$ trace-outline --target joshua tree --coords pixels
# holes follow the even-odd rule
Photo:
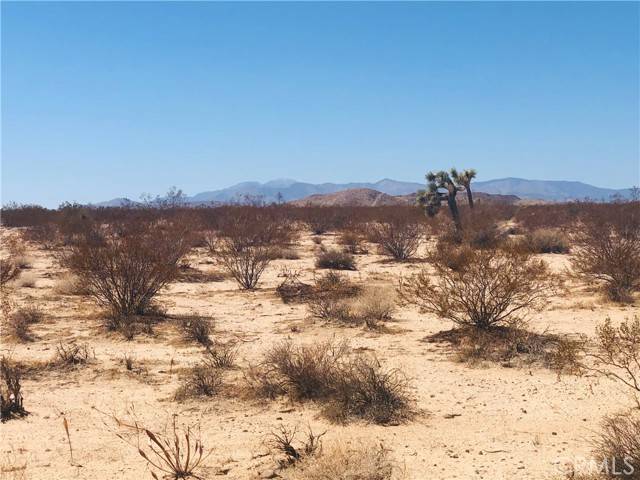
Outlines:
[[[472,180],[475,178],[477,173],[475,169],[467,169],[459,172],[453,167],[450,172],[452,178],[457,185],[462,186],[466,190],[468,201],[469,207],[473,208],[474,206],[472,193],[470,185]]]
[[[430,216],[434,216],[439,210],[442,201],[446,201],[450,210],[457,231],[461,229],[460,217],[456,199],[457,192],[465,188],[459,187],[453,180],[448,172],[444,171],[438,172],[430,172],[426,175],[427,185],[427,190],[419,192],[417,199],[418,203],[425,207],[426,213]],[[440,189],[445,189],[447,193],[441,192]]]

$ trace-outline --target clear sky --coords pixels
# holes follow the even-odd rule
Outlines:
[[[125,195],[136,200],[142,192],[163,193],[173,184],[192,194],[250,180],[264,181],[284,177],[313,182],[375,181],[384,177],[422,182],[426,170],[452,167],[476,167],[480,180],[511,176],[535,179],[578,180],[599,186],[620,188],[639,183],[639,3],[398,3],[229,3],[145,2],[31,3],[2,1],[2,201],[34,202],[54,207],[63,201],[95,202]]]

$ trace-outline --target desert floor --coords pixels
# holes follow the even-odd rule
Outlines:
[[[25,465],[28,479],[151,479],[150,471],[136,449],[116,436],[119,430],[112,418],[131,419],[133,414],[149,428],[159,430],[177,413],[180,422],[199,423],[204,444],[211,451],[202,474],[207,478],[251,479],[269,476],[276,466],[265,443],[269,433],[282,424],[327,432],[323,442],[357,442],[362,439],[384,443],[408,479],[544,479],[557,477],[564,462],[589,456],[589,441],[603,415],[628,407],[628,399],[615,383],[592,376],[560,375],[543,367],[461,364],[447,345],[426,342],[424,337],[451,328],[452,324],[408,307],[398,308],[386,333],[329,324],[309,318],[305,305],[285,305],[275,294],[282,266],[304,270],[302,281],[312,280],[316,245],[305,235],[297,247],[300,260],[275,260],[268,268],[255,292],[241,292],[232,279],[206,283],[175,283],[163,291],[158,300],[170,314],[197,313],[215,318],[215,339],[239,341],[238,368],[227,373],[228,393],[215,397],[176,402],[173,398],[183,370],[199,360],[203,348],[186,342],[172,323],[158,326],[153,336],[138,335],[132,342],[104,330],[95,303],[83,296],[58,294],[55,287],[63,273],[50,252],[28,246],[33,266],[23,274],[36,281],[33,287],[15,286],[16,305],[39,305],[47,314],[45,321],[33,326],[34,342],[15,343],[2,336],[1,354],[21,362],[50,361],[59,343],[72,341],[89,344],[93,357],[89,365],[70,370],[46,370],[26,375],[23,384],[27,417],[1,424],[2,452],[0,465]],[[373,351],[385,366],[398,367],[410,377],[419,416],[403,425],[379,426],[356,421],[345,425],[334,425],[319,416],[318,405],[291,403],[287,400],[261,401],[247,399],[235,393],[243,381],[242,368],[259,360],[266,349],[285,338],[306,344],[333,336],[348,339],[353,348]],[[618,306],[602,299],[593,286],[570,280],[567,292],[548,299],[547,309],[529,317],[534,331],[593,335],[596,325],[608,316],[615,323],[632,316],[637,306]],[[357,256],[358,271],[345,273],[356,280],[394,285],[399,275],[418,271],[423,262],[393,263],[374,253]],[[190,257],[191,265],[206,272],[220,271],[203,250]],[[568,255],[541,255],[558,273],[568,267]],[[122,361],[124,354],[134,356],[137,372],[126,371]],[[322,235],[325,246],[334,244],[334,235]],[[68,421],[73,461],[63,423]],[[24,478],[5,471],[0,478]]]

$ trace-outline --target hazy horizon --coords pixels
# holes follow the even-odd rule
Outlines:
[[[480,181],[506,177],[577,181],[600,187],[620,189],[640,184],[639,97],[639,3],[623,2],[563,3],[508,2],[448,3],[350,3],[2,2],[2,202],[38,203],[53,208],[63,201],[98,202],[124,196],[136,200],[142,193],[161,194],[174,184],[190,195],[248,181],[264,182],[284,177],[310,183],[375,182],[384,178],[423,183],[425,171],[456,167],[478,169]]]

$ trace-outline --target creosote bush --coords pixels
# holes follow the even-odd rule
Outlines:
[[[595,442],[594,454],[601,464],[606,464],[610,473],[609,478],[636,480],[640,480],[640,411],[636,409],[612,415],[605,417],[601,424],[601,429]]]
[[[411,217],[399,216],[401,217],[393,217],[385,221],[373,223],[370,227],[370,238],[379,245],[384,253],[396,260],[406,260],[414,256],[424,237],[424,226]]]
[[[320,252],[317,257],[315,264],[317,268],[322,268],[340,270],[356,270],[355,259],[352,254],[335,249],[328,249],[328,250]]]
[[[425,270],[407,279],[402,279],[398,290],[401,298],[405,303],[417,305],[424,311],[452,321],[458,325],[487,329],[494,326],[511,324],[523,318],[527,311],[542,308],[549,296],[554,290],[554,278],[543,261],[534,259],[528,255],[512,251],[492,250],[476,250],[471,253],[463,266],[457,270],[453,270],[443,261],[434,261],[435,275]]]
[[[614,208],[595,207],[582,215],[581,222],[575,230],[573,238],[576,245],[572,258],[573,269],[580,275],[603,282],[606,293],[611,300],[618,302],[632,302],[632,294],[640,288],[640,203],[632,202],[618,205]]]
[[[91,296],[101,305],[108,308],[116,326],[120,323],[118,319],[147,314],[154,298],[161,289],[176,278],[179,272],[179,262],[189,249],[188,237],[184,228],[170,224],[157,222],[153,223],[132,220],[125,223],[113,225],[99,229],[94,227],[89,234],[82,237],[69,247],[62,258],[62,264],[78,277],[79,281]]]

